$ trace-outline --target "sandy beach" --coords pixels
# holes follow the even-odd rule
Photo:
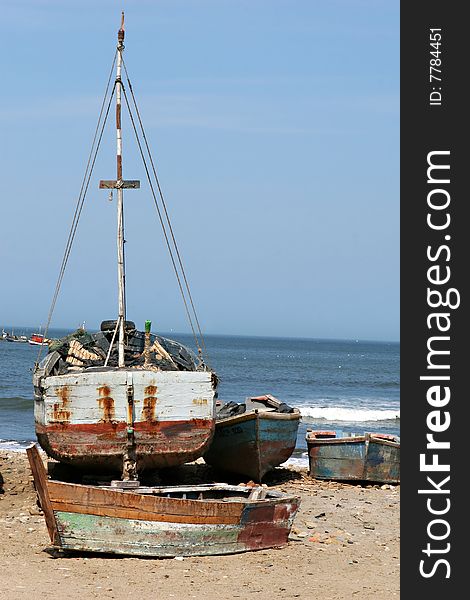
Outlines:
[[[366,486],[317,481],[309,477],[306,468],[277,469],[266,482],[269,487],[301,495],[301,508],[296,517],[288,546],[283,548],[226,556],[161,559],[145,559],[76,554],[56,557],[47,550],[50,546],[44,519],[38,506],[27,459],[25,453],[0,451],[0,526],[0,599],[12,600],[54,596],[63,599],[110,599],[139,598],[226,600],[233,598],[265,600],[276,598],[319,598],[323,600],[370,599],[379,597],[384,600],[399,598],[399,486]],[[213,476],[212,470],[203,464],[186,465],[170,475],[169,484],[178,479],[186,481],[209,481]]]

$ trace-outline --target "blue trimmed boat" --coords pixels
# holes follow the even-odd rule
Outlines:
[[[288,460],[296,446],[297,434],[301,415],[299,410],[288,406],[270,394],[256,397],[247,398],[245,404],[230,403],[220,407],[216,417],[216,424],[214,437],[209,448],[204,455],[205,462],[218,469],[235,473],[248,477],[254,481],[260,482],[266,473]],[[230,414],[230,407],[235,408],[238,414]]]
[[[364,481],[395,484],[400,482],[400,438],[389,434],[371,433],[366,433],[362,435],[348,434],[340,437],[333,431],[308,430],[306,437],[309,460],[309,471],[311,476],[320,479],[329,479],[343,481]]]

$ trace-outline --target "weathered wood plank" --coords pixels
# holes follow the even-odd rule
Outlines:
[[[128,520],[151,521],[173,523],[204,524],[235,524],[239,522],[239,516],[221,515],[217,515],[213,516],[209,515],[181,514],[170,514],[149,512],[133,507],[127,508],[112,506],[87,506],[59,501],[51,501],[52,508],[56,511],[99,516],[124,519]]]
[[[121,490],[67,483],[48,481],[50,500],[57,504],[64,503],[81,507],[90,507],[105,508],[111,506],[126,509],[136,508],[136,502],[139,510],[155,514],[182,515],[191,515],[203,517],[220,516],[227,517],[234,516],[239,518],[245,505],[241,502],[229,502],[217,501],[208,503],[203,501],[135,494]]]
[[[53,511],[48,488],[47,474],[36,445],[32,445],[27,448],[26,451],[33,476],[41,507],[44,513],[47,528],[52,543],[58,543],[58,532],[56,520]]]

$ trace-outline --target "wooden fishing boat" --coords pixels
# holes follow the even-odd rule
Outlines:
[[[232,486],[224,484],[166,487],[138,487],[134,488],[72,484],[47,479],[46,471],[37,449],[34,445],[26,449],[52,545],[64,550],[162,557],[228,554],[282,546],[286,545],[293,521],[300,503],[299,497],[268,490],[262,487]],[[127,482],[111,482],[121,486]]]
[[[289,407],[270,394],[256,397],[247,398],[245,405],[237,405],[245,411],[229,416],[222,405],[217,417],[214,437],[209,448],[204,455],[205,462],[219,469],[243,475],[255,481],[260,482],[266,473],[288,460],[296,446],[297,434],[301,415],[298,409]]]
[[[109,81],[102,107],[107,104],[108,111],[102,110],[97,130],[103,131],[113,95],[116,99],[117,174],[115,180],[101,180],[99,187],[117,195],[117,319],[102,322],[100,331],[90,336],[83,328],[49,346],[47,356],[40,362],[41,343],[33,377],[35,393],[35,428],[39,443],[50,457],[88,471],[121,471],[123,479],[136,479],[139,471],[179,465],[202,456],[212,437],[215,425],[215,391],[217,379],[203,355],[204,342],[175,238],[126,69],[127,84],[123,82],[124,14],[118,34],[117,52],[115,56],[116,78],[111,92]],[[168,246],[199,353],[197,358],[186,348],[177,342],[150,333],[151,321],[146,322],[144,331],[137,330],[135,323],[126,320],[126,291],[124,269],[124,233],[123,190],[139,189],[140,181],[123,179],[121,104],[123,95],[130,113],[138,113],[131,119],[140,147],[145,143],[149,159],[142,154],[150,188]],[[65,270],[88,186],[84,184],[80,193],[44,335],[46,337],[52,314]],[[90,181],[95,160],[88,163],[83,182]],[[92,148],[95,158],[99,148],[100,136]],[[134,126],[140,124],[140,133]]]
[[[14,330],[12,328],[11,334],[9,334],[3,330],[2,331],[2,337],[1,339],[8,342],[25,343],[26,343],[28,339],[25,335],[21,335],[19,336],[14,334]]]
[[[314,431],[307,431],[306,439],[308,450],[310,475],[318,479],[330,479],[344,481],[365,481],[396,484],[400,482],[400,439],[396,436],[377,433],[366,433],[362,435],[351,434],[338,437],[335,431]]]
[[[33,333],[29,339],[28,338],[28,343],[31,345],[40,345],[47,344],[47,341],[41,333]]]

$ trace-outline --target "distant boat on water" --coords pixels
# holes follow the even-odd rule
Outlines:
[[[12,327],[11,334],[7,333],[3,328],[2,330],[2,334],[0,339],[4,340],[2,341],[13,342],[26,343],[28,340],[27,336],[23,335],[18,336],[14,334],[14,331]]]
[[[47,344],[49,340],[45,338],[40,329],[40,333],[33,333],[29,339],[28,338],[28,343],[31,345],[47,345]]]

